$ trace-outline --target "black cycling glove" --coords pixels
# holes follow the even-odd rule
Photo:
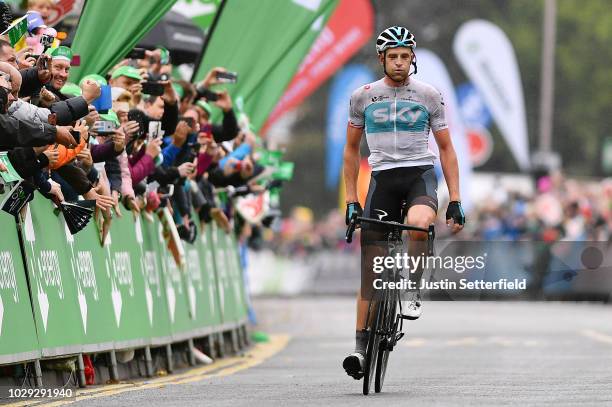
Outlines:
[[[362,216],[363,212],[362,208],[359,202],[352,202],[347,204],[345,219],[346,226],[347,225],[349,225],[350,219],[354,216]]]
[[[464,225],[466,221],[464,212],[461,206],[461,201],[450,201],[446,213],[446,221],[452,218],[455,223],[460,225]]]

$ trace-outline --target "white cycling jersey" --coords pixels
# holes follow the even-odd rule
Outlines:
[[[368,161],[373,171],[402,167],[432,165],[437,156],[427,147],[430,130],[436,132],[448,127],[445,118],[443,96],[432,86],[411,77],[407,85],[396,87],[388,86],[383,79],[363,86],[354,91],[351,97],[349,112],[349,124],[355,128],[364,128],[370,153]]]

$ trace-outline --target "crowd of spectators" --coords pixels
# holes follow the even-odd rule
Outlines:
[[[263,188],[253,179],[264,169],[253,158],[256,139],[246,123],[241,129],[228,91],[215,91],[224,68],[213,68],[197,85],[172,78],[173,67],[170,53],[162,47],[146,51],[138,58],[124,58],[108,72],[90,72],[77,83],[69,82],[74,52],[68,47],[56,43],[38,56],[33,48],[43,43],[42,36],[54,34],[43,24],[48,15],[45,0],[30,0],[28,15],[28,46],[16,52],[6,36],[0,39],[0,152],[6,152],[12,166],[24,180],[38,189],[42,195],[58,204],[63,201],[95,200],[98,226],[103,241],[114,216],[123,216],[128,210],[148,216],[163,208],[171,210],[181,239],[192,242],[196,237],[196,222],[215,222],[225,230],[230,231],[231,208],[219,204],[215,189],[231,186],[257,192]],[[109,94],[113,105],[108,109],[99,109],[99,102]],[[220,112],[218,122],[211,122],[215,110]],[[7,171],[6,167],[0,164],[0,171]]]
[[[585,182],[563,176],[559,171],[548,176],[537,179],[533,194],[523,194],[500,187],[491,193],[489,199],[478,202],[467,215],[467,222],[463,231],[456,235],[451,235],[445,224],[444,213],[441,209],[436,225],[436,238],[478,241],[539,241],[551,243],[557,241],[610,241],[612,226],[612,179]],[[264,233],[255,247],[268,247],[285,256],[305,257],[309,254],[321,250],[335,250],[358,253],[358,244],[348,245],[344,242],[346,228],[342,210],[332,210],[322,219],[315,221],[311,211],[307,208],[297,207],[283,220],[277,234]]]

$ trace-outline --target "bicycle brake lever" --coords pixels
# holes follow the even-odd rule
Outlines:
[[[349,245],[352,241],[353,234],[355,229],[357,220],[357,216],[356,215],[352,217],[351,218],[346,234],[345,239]]]

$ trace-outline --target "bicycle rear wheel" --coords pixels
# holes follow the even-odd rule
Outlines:
[[[365,360],[363,383],[363,394],[368,396],[370,389],[371,382],[376,369],[377,356],[380,342],[380,336],[378,332],[380,329],[383,317],[384,308],[384,301],[379,301],[372,300],[371,306],[374,307],[373,312],[374,317],[369,330],[369,336]]]

